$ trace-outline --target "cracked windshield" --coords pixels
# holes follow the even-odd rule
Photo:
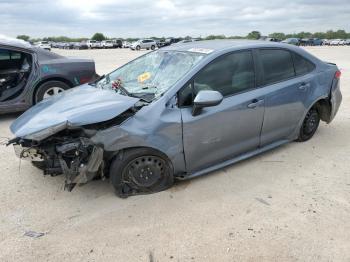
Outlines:
[[[125,95],[136,96],[142,98],[148,98],[145,100],[152,100],[162,95],[174,84],[181,78],[206,55],[206,54],[190,52],[166,51],[156,51],[145,55],[108,74],[97,83],[97,86],[101,88],[108,88],[113,89],[120,93]]]

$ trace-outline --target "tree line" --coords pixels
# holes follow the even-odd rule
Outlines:
[[[282,40],[289,38],[309,38],[332,39],[350,39],[350,31],[349,33],[344,30],[339,30],[335,31],[333,30],[329,30],[325,32],[314,32],[314,33],[302,31],[302,32],[290,34],[286,34],[282,32],[275,32],[268,35],[268,37],[275,38]],[[39,41],[67,42],[80,42],[91,38],[74,38],[64,36],[52,37],[36,38],[32,38],[27,35],[18,35],[17,38],[22,40],[34,42]],[[204,37],[195,37],[201,40],[226,39],[258,39],[263,35],[258,31],[253,31],[244,36],[237,36],[215,35],[211,35]],[[92,40],[101,41],[111,39],[102,33],[96,33],[91,37]],[[131,42],[138,40],[138,38],[124,38],[126,39],[119,38],[125,40]],[[161,40],[165,40],[165,37],[154,37],[154,36],[150,39]],[[188,39],[192,38],[190,35],[185,37],[180,37],[180,39]]]

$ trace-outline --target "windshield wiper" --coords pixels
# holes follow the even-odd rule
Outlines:
[[[146,85],[141,88],[143,89],[148,89],[153,88],[157,89],[157,86],[155,85]]]
[[[127,96],[132,96],[131,93],[130,93],[121,85],[117,88],[123,92],[121,93],[125,93],[123,94]]]

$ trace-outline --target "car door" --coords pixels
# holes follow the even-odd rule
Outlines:
[[[32,58],[29,54],[22,52],[6,48],[2,48],[0,45],[0,102],[9,102],[19,96],[23,91],[27,83],[27,80],[30,74],[32,62]]]
[[[276,141],[293,139],[293,135],[305,113],[305,102],[311,86],[315,84],[311,75],[304,72],[298,72],[294,67],[293,56],[300,56],[288,50],[282,49],[260,49],[258,55],[261,68],[260,72],[263,73],[262,87],[260,88],[264,91],[265,97],[265,110],[264,121],[261,134],[261,147]],[[307,71],[312,70],[311,66]],[[295,63],[299,63],[295,58]]]
[[[142,40],[141,48],[147,48],[148,42],[147,44],[147,40]]]
[[[259,138],[263,119],[264,109],[264,97],[260,95],[260,90],[255,88],[255,67],[252,52],[248,50],[229,54],[218,58],[202,69],[185,88],[182,89],[179,94],[179,103],[182,107],[181,108],[183,127],[183,141],[187,172],[195,172],[210,166],[233,158],[241,153],[256,149],[259,145]],[[196,94],[202,90],[215,90],[220,92],[225,97],[219,106],[204,108],[200,114],[195,116],[192,115],[192,101]]]

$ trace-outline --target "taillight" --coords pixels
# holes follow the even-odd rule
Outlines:
[[[337,70],[335,74],[335,78],[338,79],[340,79],[341,75],[341,71],[339,70]]]
[[[91,79],[91,77],[80,77],[80,84],[84,84],[89,82]]]

